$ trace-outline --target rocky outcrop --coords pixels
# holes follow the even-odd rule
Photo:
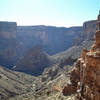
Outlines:
[[[72,91],[66,91],[68,92],[64,91],[70,88],[72,88],[72,89],[76,87],[76,91],[74,92],[75,94],[77,90],[77,99],[80,100],[100,100],[100,25],[99,27],[100,23],[100,14],[98,18],[97,28],[98,30],[96,32],[95,37],[95,41],[92,47],[89,51],[87,50],[83,50],[82,54],[82,58],[81,58],[77,61],[73,70],[71,73],[70,79],[71,83],[71,86],[70,86],[66,88],[66,86],[63,90],[63,94],[69,94],[73,93],[73,89]]]

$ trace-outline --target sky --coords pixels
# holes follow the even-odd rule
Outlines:
[[[100,0],[0,0],[0,21],[10,21],[17,22],[18,25],[48,25],[65,27],[78,26],[82,26],[83,22],[90,20],[95,20],[97,17],[100,7]]]

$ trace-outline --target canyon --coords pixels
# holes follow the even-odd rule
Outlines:
[[[42,25],[36,26],[17,26],[17,22],[0,22],[0,99],[3,100],[77,100],[75,99],[82,100],[99,100],[100,98],[99,93],[100,95],[100,74],[99,76],[100,70],[100,37],[99,24],[98,20],[94,20],[83,23],[83,27],[79,26],[80,27],[72,27],[68,28],[62,27],[46,26]],[[96,28],[96,24],[97,22],[97,26]],[[94,36],[95,34],[95,38],[94,40]]]
[[[73,64],[80,56],[83,48],[89,48],[93,43],[93,36],[95,32],[96,28],[96,20],[93,21],[85,22],[83,25],[83,27],[72,27],[68,28],[62,27],[46,26],[40,25],[42,26],[17,26],[17,23],[15,22],[0,22],[0,61],[0,65],[12,69],[13,67],[13,70],[15,66],[20,67],[17,65],[21,65],[19,63],[23,62],[23,65],[25,65],[23,60],[25,60],[27,58],[23,56],[27,55],[31,56],[32,51],[32,49],[36,47],[36,46],[40,46],[45,53],[48,59],[51,64],[49,66],[53,64],[58,63],[66,59],[72,59]],[[27,62],[30,60],[28,56],[27,61]],[[31,62],[28,66],[32,66]],[[20,68],[19,70],[21,71],[24,70]],[[45,67],[46,67],[49,65],[47,64]],[[42,70],[44,70],[44,67],[43,68]],[[73,51],[74,49],[74,53]],[[31,53],[29,53],[30,51]]]

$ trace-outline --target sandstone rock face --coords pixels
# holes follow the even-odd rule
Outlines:
[[[67,84],[66,88],[65,86],[63,90],[63,95],[65,96],[76,93],[77,87],[76,87],[71,84]]]
[[[77,88],[76,87],[77,95],[77,99],[80,100],[100,100],[100,30],[97,30],[95,36],[95,41],[92,47],[89,51],[87,50],[83,50],[82,54],[82,58],[81,58],[77,61],[73,70],[71,73],[70,79],[71,83],[71,87],[75,88],[76,86]],[[72,90],[71,92],[69,91],[68,90],[66,94],[70,94],[68,93],[72,94],[73,92]],[[98,21],[100,24],[99,18]],[[67,90],[69,87],[66,88],[66,89]]]

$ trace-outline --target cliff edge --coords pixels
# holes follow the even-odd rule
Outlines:
[[[93,45],[90,50],[88,50],[84,49],[82,53],[82,57],[79,59],[78,60],[75,65],[74,68],[71,73],[70,77],[70,81],[71,81],[69,85],[68,83],[66,87],[64,87],[63,91],[62,91],[64,95],[69,95],[75,93],[77,94],[76,99],[79,100],[100,100],[100,13],[98,16],[97,26],[96,33],[94,39],[95,37],[95,41]]]

